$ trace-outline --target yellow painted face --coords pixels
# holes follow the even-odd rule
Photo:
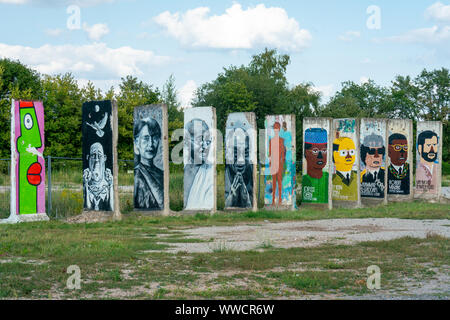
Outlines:
[[[334,140],[333,144],[339,145],[338,151],[333,151],[333,159],[337,170],[345,172],[351,170],[356,159],[356,148],[353,140],[347,137],[342,137]]]

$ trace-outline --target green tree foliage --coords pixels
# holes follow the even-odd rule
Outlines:
[[[408,118],[413,119],[415,123],[418,119],[423,120],[442,121],[443,125],[443,157],[444,161],[450,161],[450,134],[449,119],[450,97],[450,74],[448,69],[443,68],[430,71],[424,70],[415,78],[398,76],[393,83],[391,90],[393,107],[393,111],[391,115],[397,118]]]
[[[7,59],[0,59],[0,144],[0,157],[10,157],[10,127],[11,99],[40,99],[41,90],[40,75],[35,71],[28,68],[19,62]]]
[[[313,116],[319,107],[320,94],[314,91],[311,84],[301,84],[290,88],[286,78],[286,73],[290,60],[289,55],[279,55],[276,50],[265,49],[261,54],[253,56],[248,66],[232,66],[224,68],[224,72],[220,73],[214,81],[204,84],[197,90],[194,102],[195,106],[215,106],[218,122],[218,128],[224,132],[227,115],[233,112],[255,112],[258,128],[264,128],[265,115],[286,114],[296,114],[297,141],[301,143],[302,133],[302,121],[304,116]],[[302,148],[297,148],[299,156]]]
[[[386,117],[390,110],[391,106],[388,89],[377,85],[373,80],[369,80],[368,82],[361,84],[354,83],[353,81],[349,81],[342,83],[342,89],[334,95],[318,114],[323,117],[341,118],[348,117]]]
[[[179,101],[175,83],[175,78],[172,74],[165,83],[163,87],[162,94],[162,99],[163,103],[167,105],[168,111],[168,117],[169,151],[169,155],[172,150],[174,146],[179,142],[177,141],[172,141],[172,136],[174,131],[178,129],[182,129],[184,124],[184,113],[180,110],[181,104]]]
[[[45,154],[54,156],[65,157],[81,157],[81,108],[84,100],[83,91],[79,89],[78,85],[72,74],[68,73],[67,74],[54,76],[44,76],[42,80],[43,99],[45,118],[45,144],[46,142]]]

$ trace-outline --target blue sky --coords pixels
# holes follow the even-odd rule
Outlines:
[[[105,89],[120,82],[120,78],[130,74],[161,88],[170,74],[174,74],[182,105],[188,105],[193,91],[197,86],[214,79],[224,66],[247,64],[253,55],[262,51],[264,47],[277,48],[279,52],[291,54],[291,63],[288,69],[288,81],[292,85],[310,81],[323,95],[325,100],[341,87],[341,82],[351,80],[359,83],[371,79],[382,85],[389,85],[397,74],[416,76],[422,69],[450,68],[450,1],[444,1],[326,0],[310,1],[297,0],[271,1],[209,1],[101,0],[0,0],[0,57],[18,59],[44,73],[52,74],[72,72],[82,85],[91,80],[100,88]],[[73,5],[80,10],[79,20],[68,8]]]

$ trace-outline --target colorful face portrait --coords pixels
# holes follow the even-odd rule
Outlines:
[[[437,134],[432,131],[425,131],[419,134],[417,143],[418,145],[418,152],[422,159],[426,162],[431,163],[436,162],[438,155],[438,138]]]
[[[305,157],[307,164],[307,174],[312,177],[317,178],[321,178],[323,169],[327,163],[327,133],[325,129],[317,128],[313,128],[305,130],[305,136],[304,151]]]
[[[335,170],[344,172],[351,171],[356,159],[356,148],[355,144],[351,138],[346,137],[342,137],[334,140],[333,145],[333,160],[337,169]]]
[[[388,153],[391,163],[397,166],[401,166],[405,164],[408,158],[408,144],[406,136],[397,133],[390,136],[389,141]]]
[[[306,162],[306,174],[303,175],[302,182],[302,201],[306,203],[328,203],[328,189],[329,175],[326,169],[324,172],[327,162],[328,148],[327,139],[328,139],[326,130],[322,128],[310,128],[305,130],[304,139],[304,155]]]
[[[18,195],[16,203],[16,208],[17,214],[31,214],[42,213],[45,206],[45,197],[42,193],[42,187],[45,192],[45,172],[44,163],[42,158],[43,146],[43,113],[42,107],[38,108],[38,103],[31,101],[20,101],[16,110],[15,109],[16,118],[19,122],[16,126],[16,132],[17,138],[16,143],[16,147],[18,154],[18,179],[17,183],[18,189]]]
[[[388,153],[391,163],[388,169],[388,194],[393,195],[410,195],[410,174],[408,161],[408,150],[409,152],[407,137],[404,135],[399,133],[395,133],[389,136],[389,140]]]
[[[418,194],[422,193],[437,194],[439,187],[439,176],[441,171],[438,159],[439,142],[439,138],[435,131],[427,130],[420,132],[419,125],[418,123],[418,131],[419,133],[417,139],[417,154],[418,164],[416,170],[416,184],[415,193]]]
[[[383,139],[381,136],[373,134],[366,136],[361,147],[361,160],[369,170],[375,170],[381,168],[383,161],[385,153],[385,149]]]

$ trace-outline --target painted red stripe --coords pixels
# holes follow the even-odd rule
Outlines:
[[[35,104],[31,101],[20,101],[20,108],[33,107],[34,105]]]

